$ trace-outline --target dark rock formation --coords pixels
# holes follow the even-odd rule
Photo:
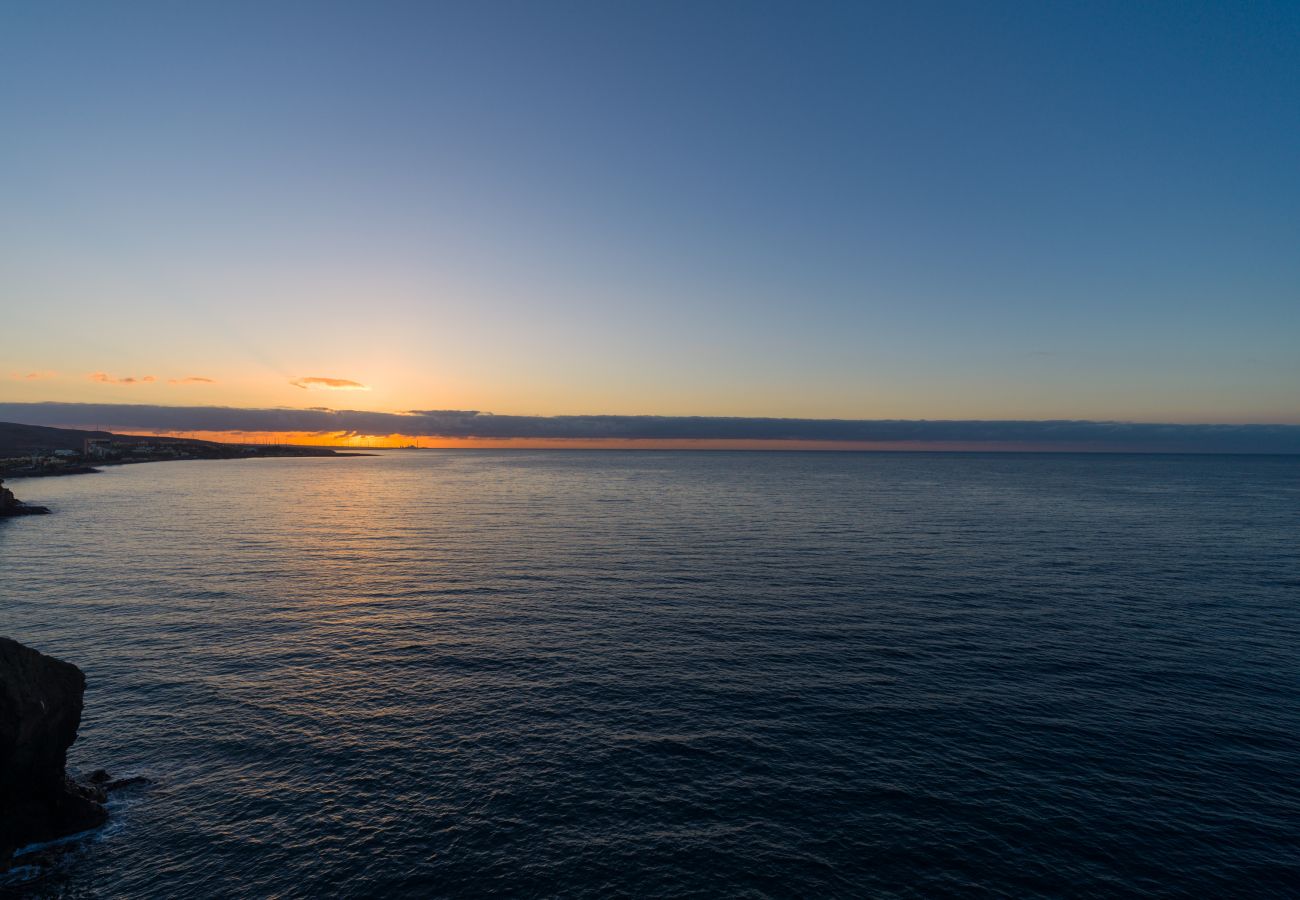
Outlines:
[[[84,674],[75,666],[47,656],[7,638],[0,638],[0,870],[4,867],[14,850],[34,842],[47,841],[96,827],[105,821],[104,788],[94,785],[78,785],[65,774],[67,750],[76,739],[83,706]]]
[[[124,778],[111,780],[103,785],[103,790],[108,793],[112,793],[121,789],[146,785],[151,784],[150,780],[143,776],[132,776]]]
[[[0,478],[0,517],[49,513],[48,508],[41,506],[29,506],[17,500],[11,490],[3,488],[3,480]]]

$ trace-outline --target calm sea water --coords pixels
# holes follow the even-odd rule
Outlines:
[[[114,799],[112,825],[71,854],[40,892],[71,897],[559,896],[840,897],[887,896],[1295,896],[1300,884],[1300,458],[869,454],[414,452],[359,458],[166,463],[112,469],[95,476],[15,482],[20,497],[54,507],[56,515],[0,523],[0,631],[81,666],[88,675],[87,708],[70,766],[149,776],[155,784]]]

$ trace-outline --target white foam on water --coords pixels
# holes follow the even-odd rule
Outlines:
[[[105,831],[111,823],[107,823],[102,826],[43,842],[36,842],[25,846],[15,851],[13,855],[15,859],[22,856],[45,849],[62,846],[93,837]]]

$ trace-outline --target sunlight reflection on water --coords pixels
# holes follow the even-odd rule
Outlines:
[[[89,678],[86,719],[70,765],[154,777],[156,785],[115,808],[114,829],[75,854],[46,891],[73,896],[173,897],[179,885],[221,896],[402,895],[928,895],[983,889],[1010,893],[1220,890],[1246,882],[1279,890],[1297,873],[1288,823],[1300,820],[1296,744],[1300,465],[1288,458],[671,453],[392,452],[371,458],[168,463],[111,469],[100,475],[21,482],[23,499],[52,506],[56,515],[0,524],[4,587],[0,631],[81,666]]]

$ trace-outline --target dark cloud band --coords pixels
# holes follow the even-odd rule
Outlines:
[[[1262,424],[1175,424],[1061,420],[1052,421],[908,420],[845,420],[603,415],[563,416],[519,416],[455,410],[421,410],[399,413],[320,409],[248,409],[225,407],[58,403],[0,403],[0,420],[67,427],[101,426],[118,430],[242,432],[339,432],[368,436],[399,434],[432,438],[801,441],[857,443],[946,444],[1185,452],[1300,453],[1300,425]]]

